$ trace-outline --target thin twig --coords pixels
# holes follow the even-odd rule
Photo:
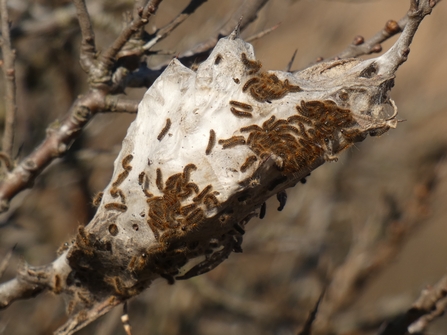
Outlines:
[[[261,38],[269,34],[278,28],[281,24],[282,23],[279,23],[275,25],[260,32],[245,39],[246,42],[250,42],[249,43]]]
[[[138,32],[140,28],[147,24],[149,19],[157,10],[162,0],[151,0],[139,13],[138,17],[134,18],[130,24],[124,29],[120,35],[105,52],[101,55],[100,60],[100,65],[104,73],[110,71],[115,63],[117,54],[121,51],[125,44],[127,43],[134,33]]]
[[[202,5],[208,0],[191,0],[190,2],[181,13],[165,26],[157,30],[154,34],[155,36],[143,46],[143,50],[148,50],[156,44],[165,38],[191,15]]]
[[[89,14],[87,10],[86,5],[84,0],[72,0],[76,8],[77,16],[81,32],[82,37],[80,55],[80,59],[81,67],[88,73],[95,66],[94,61],[97,51],[96,51],[94,31],[93,30]]]
[[[293,63],[295,59],[297,52],[298,48],[297,50],[296,48],[286,68],[287,73],[288,72],[291,72],[291,69],[293,65]]]
[[[354,37],[353,43],[344,50],[331,59],[336,59],[355,58],[364,55],[381,52],[382,50],[381,44],[393,36],[403,31],[409,21],[409,15],[412,15],[410,10],[406,15],[397,22],[393,20],[389,20],[385,25],[386,26],[365,42],[361,36]],[[442,0],[430,0],[429,6],[432,8]]]
[[[3,152],[10,157],[13,157],[14,133],[15,129],[16,115],[17,111],[16,98],[15,64],[15,50],[12,49],[10,37],[10,25],[7,6],[7,0],[1,0],[0,4],[1,8],[1,18],[2,36],[1,45],[3,57],[3,62],[2,67],[5,78],[5,92],[6,90],[5,99],[5,127],[2,145]]]
[[[122,113],[126,113],[133,114],[137,113],[139,101],[124,99],[118,97],[114,95],[109,95],[106,97],[104,110],[100,111],[103,113],[109,112]]]
[[[428,287],[422,291],[420,297],[416,300],[408,311],[388,323],[378,334],[381,335],[402,335],[407,334],[411,329],[410,333],[416,333],[423,330],[427,326],[428,322],[432,320],[431,316],[440,316],[446,307],[446,303],[445,299],[447,290],[447,276],[444,276],[434,287]],[[410,329],[408,328],[412,325]]]
[[[325,290],[323,290],[323,291],[320,295],[314,307],[308,316],[302,330],[297,334],[300,335],[311,335],[312,331],[312,326],[316,318],[318,312],[319,306],[324,296],[325,292]]]

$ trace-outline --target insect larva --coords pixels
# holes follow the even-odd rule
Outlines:
[[[62,290],[61,279],[60,275],[56,274],[54,277],[53,292],[57,294],[61,292]]]
[[[129,171],[132,170],[132,166],[129,165],[129,164],[133,159],[133,155],[130,154],[126,156],[122,161],[122,166],[125,170]]]
[[[92,202],[93,206],[98,207],[100,204],[102,200],[102,198],[104,193],[102,192],[98,192],[94,197]]]
[[[126,179],[129,174],[128,170],[126,169],[118,175],[117,179],[115,181],[112,185],[113,188],[115,188],[117,187]]]
[[[196,208],[198,206],[194,203],[187,205],[180,208],[180,213],[184,216],[185,216],[190,212]]]
[[[141,186],[143,184],[145,175],[145,172],[144,171],[140,173],[138,177],[138,184]]]
[[[151,198],[153,197],[153,194],[148,191],[147,189],[143,189],[143,193],[144,193],[146,197]]]
[[[247,157],[246,161],[243,163],[240,169],[241,172],[244,172],[257,161],[257,157],[253,155],[248,157]]]
[[[186,184],[185,187],[191,189],[197,194],[199,193],[199,187],[194,183],[190,182]]]
[[[204,218],[203,210],[199,208],[197,208],[191,212],[186,218],[187,224],[195,224]]]
[[[263,129],[257,125],[251,125],[249,126],[248,126],[240,128],[240,132],[246,132],[259,131],[263,131]]]
[[[301,122],[310,125],[312,125],[312,121],[309,119],[303,116],[299,115],[293,115],[286,119],[290,123],[296,123]]]
[[[237,78],[233,78],[233,81],[237,84],[241,83],[239,82],[241,81]]]
[[[270,118],[263,123],[262,128],[265,130],[269,130],[269,128],[271,125],[276,119],[276,118],[273,114]]]
[[[222,145],[223,149],[225,149],[233,147],[237,145],[241,145],[246,143],[245,138],[242,136],[234,136],[228,139],[220,139],[218,143]]]
[[[287,120],[283,119],[279,119],[269,126],[269,130],[274,130],[274,129],[283,125],[287,125]]]
[[[127,210],[127,206],[123,204],[119,203],[106,203],[104,207],[109,210],[116,210],[122,212],[128,211]]]
[[[260,78],[255,77],[253,78],[252,78],[248,80],[247,81],[242,88],[242,91],[245,92],[247,91],[249,87],[256,83],[260,81]]]
[[[248,59],[246,54],[244,53],[241,54],[242,63],[249,69],[248,73],[251,74],[253,74],[257,72],[261,69],[262,65],[260,61],[256,61],[250,60]]]
[[[253,115],[249,112],[238,110],[236,108],[232,107],[230,109],[233,114],[234,115],[238,117],[242,117],[251,118],[252,116]]]
[[[220,63],[223,58],[221,54],[218,54],[215,59],[214,64],[217,65]]]
[[[278,211],[282,211],[284,208],[286,204],[287,200],[287,195],[286,191],[282,191],[277,193],[277,200],[278,200],[280,204],[278,208],[277,209]]]
[[[183,181],[183,183],[188,183],[190,179],[190,175],[191,171],[196,171],[197,169],[196,165],[195,165],[191,163],[189,164],[188,164],[184,167],[182,175]]]
[[[166,180],[165,185],[165,190],[174,190],[176,187],[176,185],[180,184],[182,176],[182,173],[178,173],[171,176]]]
[[[164,221],[152,211],[150,211],[149,216],[151,222],[156,229],[157,227],[157,230],[161,230],[161,231],[165,230],[165,228]]]
[[[211,193],[212,194],[207,194],[204,198],[204,203],[207,208],[207,209],[211,209],[219,206],[219,202],[215,195]]]
[[[112,236],[116,236],[118,233],[118,226],[117,228],[116,224],[110,224],[108,228],[109,232]]]
[[[191,188],[188,188],[182,192],[177,194],[178,198],[183,199],[184,199],[191,195],[192,193],[192,192]]]
[[[147,222],[152,231],[154,235],[155,240],[158,241],[159,241],[160,235],[157,228],[154,225],[152,220],[150,219],[148,220],[147,221]]]
[[[284,81],[284,85],[289,92],[298,92],[302,91],[300,87],[297,85],[292,85],[290,84],[288,79],[287,79],[285,80]]]
[[[199,202],[202,201],[202,200],[207,193],[211,190],[212,186],[213,185],[207,185],[197,196],[192,199],[194,203],[195,202]]]
[[[158,140],[161,141],[167,133],[169,130],[171,126],[171,122],[170,118],[167,118],[165,126],[163,128],[160,133],[157,137]]]
[[[161,191],[162,191],[164,187],[163,186],[162,173],[160,168],[157,168],[156,173],[156,182],[157,188]]]
[[[276,129],[282,131],[286,131],[291,132],[297,135],[301,135],[300,129],[299,131],[296,127],[289,125],[282,125]]]
[[[120,197],[123,204],[125,204],[125,200],[126,200],[124,195],[122,191],[120,189],[116,188],[112,188],[110,191],[110,195],[111,194],[113,198],[117,198],[118,196]]]
[[[253,107],[250,105],[246,103],[243,103],[238,101],[230,100],[229,103],[234,106],[242,108],[242,109],[253,110]]]
[[[210,129],[209,141],[208,142],[205,153],[208,155],[211,153],[213,147],[214,147],[216,140],[216,135],[214,130],[212,129]]]

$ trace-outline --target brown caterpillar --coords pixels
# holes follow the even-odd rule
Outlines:
[[[253,110],[253,107],[250,105],[246,103],[243,103],[238,101],[230,100],[229,103],[234,106],[244,109],[251,110],[249,111]]]
[[[221,54],[218,54],[215,59],[214,64],[217,65],[220,63],[223,58]]]
[[[241,145],[246,143],[245,138],[242,136],[234,136],[228,139],[220,139],[218,143],[222,145],[223,149],[231,148],[237,145]]]
[[[246,161],[243,163],[240,169],[241,172],[244,172],[250,167],[257,161],[257,157],[253,155],[248,157],[247,157]]]
[[[189,164],[188,164],[184,167],[182,175],[183,181],[183,183],[188,183],[190,179],[190,175],[191,171],[196,171],[197,169],[196,165],[195,165],[191,163]]]
[[[143,184],[145,175],[145,172],[144,171],[140,173],[138,177],[138,184],[141,186]]]
[[[109,232],[112,236],[116,236],[118,233],[118,226],[117,228],[116,224],[110,224],[108,228]]]
[[[188,225],[194,225],[204,218],[204,214],[202,209],[198,208],[197,208],[191,212],[186,218],[186,221]]]
[[[163,186],[162,173],[160,168],[157,168],[156,173],[156,182],[157,188],[161,191],[162,191],[164,187]]]
[[[244,92],[247,91],[249,87],[260,81],[260,78],[256,77],[254,77],[248,80],[247,81],[242,88],[243,93]]]
[[[106,203],[104,207],[109,210],[116,210],[122,212],[128,211],[127,210],[127,206],[123,204],[119,203]]]
[[[195,202],[199,202],[202,201],[202,200],[207,193],[211,190],[212,186],[213,185],[207,185],[197,196],[192,199],[194,203]]]
[[[205,153],[208,155],[210,154],[215,144],[216,140],[216,135],[214,130],[212,129],[210,129],[209,141],[208,142]]]
[[[124,204],[126,203],[126,199],[123,192],[119,189],[117,188],[113,188],[110,190],[110,194],[111,194],[113,198],[117,198],[119,196],[121,198],[121,202]]]
[[[102,198],[104,193],[102,192],[98,192],[94,197],[92,202],[93,206],[98,207],[100,204],[102,200]]]
[[[129,165],[129,164],[133,159],[133,155],[131,154],[127,155],[122,161],[122,166],[125,170],[129,171],[132,170],[132,166]]]
[[[263,131],[263,129],[257,125],[251,125],[249,126],[243,127],[239,130],[242,132],[246,132],[259,131]]]
[[[220,203],[214,194],[210,193],[205,196],[203,201],[207,209],[211,209],[215,207],[218,207]]]
[[[188,213],[189,213],[197,207],[197,204],[193,203],[192,204],[186,205],[180,208],[180,213],[184,216],[188,215]]]
[[[115,188],[119,186],[127,177],[129,174],[128,170],[126,168],[124,171],[120,173],[115,181],[114,183],[113,181],[112,187]]]
[[[248,59],[246,53],[242,53],[241,55],[242,63],[249,69],[248,74],[254,74],[258,72],[261,69],[262,65],[260,61],[256,61],[250,60]]]
[[[185,188],[190,189],[192,189],[197,195],[199,192],[199,187],[194,183],[190,182],[186,184],[185,187]]]
[[[165,126],[162,129],[160,133],[157,137],[158,140],[161,141],[167,133],[169,130],[171,126],[171,122],[170,118],[167,118]]]
[[[179,191],[180,185],[181,185],[182,173],[178,173],[171,176],[166,180],[165,185],[165,190],[173,190],[175,189]]]
[[[230,108],[230,109],[234,116],[240,117],[251,118],[252,116],[253,115],[249,112],[239,110],[233,107]]]

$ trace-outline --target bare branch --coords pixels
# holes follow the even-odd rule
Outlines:
[[[364,55],[374,53],[378,53],[382,51],[381,44],[393,36],[403,31],[409,22],[410,21],[414,22],[413,16],[421,15],[421,19],[426,15],[430,14],[431,11],[434,6],[442,0],[431,0],[429,1],[420,1],[425,3],[424,10],[420,13],[416,12],[413,6],[410,10],[404,17],[397,22],[393,20],[389,20],[381,31],[378,32],[372,37],[366,41],[360,36],[355,37],[352,44],[345,49],[332,59],[336,59],[355,58]],[[411,29],[417,29],[418,23],[417,25]],[[408,41],[406,45],[409,45]],[[412,2],[414,5],[415,1]]]
[[[139,101],[124,99],[118,97],[114,95],[108,95],[106,98],[105,102],[105,106],[103,110],[102,111],[103,113],[107,112],[124,113],[128,113],[133,114],[137,113]]]
[[[89,14],[87,10],[86,5],[84,0],[72,0],[76,8],[77,16],[81,32],[82,37],[80,55],[80,63],[82,68],[88,73],[93,66],[95,65],[94,62],[96,55],[95,37],[90,18]]]
[[[149,50],[156,44],[165,38],[190,16],[190,15],[194,13],[196,9],[206,2],[208,0],[191,0],[185,9],[167,25],[159,29],[155,32],[155,36],[142,47],[143,51]]]
[[[58,123],[51,125],[47,129],[47,137],[38,147],[5,177],[0,184],[0,212],[7,210],[9,206],[9,201],[18,193],[23,190],[32,186],[35,179],[41,172],[46,167],[56,158],[61,156],[67,152],[73,142],[79,135],[81,131],[94,114],[105,109],[105,94],[98,90],[91,90],[86,95],[82,96],[75,101],[65,119]]]
[[[282,23],[279,23],[275,25],[256,34],[251,36],[246,39],[247,42],[252,42],[265,36],[269,34],[278,28],[281,24]]]
[[[101,55],[100,60],[100,66],[103,73],[110,71],[114,64],[117,55],[132,36],[134,33],[138,32],[140,28],[147,24],[149,19],[157,10],[162,0],[151,0],[144,9],[140,10],[138,17],[134,18],[130,24],[123,30],[121,34],[105,52]]]
[[[16,100],[15,60],[15,50],[12,49],[10,37],[10,25],[7,6],[7,0],[2,0],[0,1],[2,36],[1,45],[3,57],[3,62],[2,67],[5,78],[6,85],[5,104],[5,127],[2,145],[3,152],[11,158],[13,155],[14,135],[17,109]]]
[[[433,287],[428,287],[422,291],[420,296],[406,313],[389,322],[378,334],[381,335],[405,335],[403,334],[422,332],[428,324],[431,321],[436,317],[440,316],[445,310],[447,306],[446,291],[447,293],[447,276],[445,276]]]

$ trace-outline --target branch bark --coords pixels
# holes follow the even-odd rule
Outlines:
[[[10,36],[10,24],[7,5],[7,0],[1,0],[0,4],[1,16],[1,22],[2,32],[1,45],[3,57],[3,62],[2,67],[5,79],[5,126],[2,145],[3,152],[11,158],[13,157],[14,135],[17,109],[16,100],[15,60],[15,52],[12,48]]]

